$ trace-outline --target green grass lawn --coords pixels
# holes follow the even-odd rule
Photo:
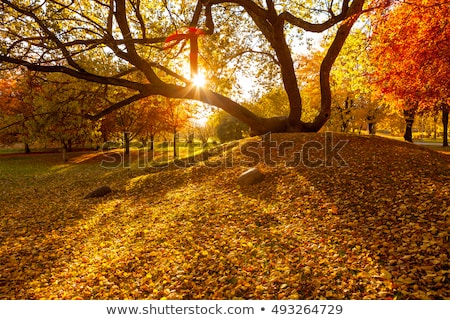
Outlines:
[[[316,148],[306,155],[318,160],[333,149],[317,148],[325,143],[323,134],[273,134],[274,144],[292,140],[293,145],[282,152],[261,148],[259,137],[244,140],[212,153],[207,160],[198,159],[187,168],[173,165],[151,169],[140,164],[142,157],[137,150],[131,150],[130,165],[105,166],[101,163],[123,160],[117,150],[110,153],[90,152],[69,153],[69,162],[62,163],[60,154],[0,155],[0,299],[370,299],[450,299],[449,250],[450,157],[416,145],[375,137],[335,135],[332,142],[347,141],[340,154],[347,164],[310,168],[301,163],[295,166],[285,166],[286,162],[302,152],[302,147],[313,141]],[[270,152],[272,163],[265,161],[258,164],[265,176],[264,181],[256,185],[241,187],[236,182],[238,175],[248,169],[250,151],[264,159]],[[102,185],[109,185],[114,192],[103,198],[83,199],[88,192]]]

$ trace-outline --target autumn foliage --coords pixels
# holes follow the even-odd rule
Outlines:
[[[371,61],[377,69],[374,80],[384,93],[391,94],[405,101],[422,103],[422,107],[429,108],[435,106],[437,101],[450,103],[450,25],[449,21],[450,9],[447,2],[442,0],[416,0],[405,2],[401,1],[374,15],[374,28],[371,43]]]

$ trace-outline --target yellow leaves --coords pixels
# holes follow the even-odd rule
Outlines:
[[[70,176],[90,168],[82,163],[61,173],[53,172],[36,180],[39,195],[18,210],[1,197],[0,204],[6,213],[0,217],[0,284],[4,285],[6,294],[1,293],[0,298],[111,299],[304,299],[331,298],[335,299],[445,298],[449,297],[448,251],[449,247],[444,201],[448,204],[449,186],[432,168],[442,166],[448,162],[433,163],[425,173],[427,179],[417,179],[409,172],[406,180],[396,179],[404,174],[395,173],[417,158],[415,153],[396,166],[376,159],[387,159],[392,150],[391,146],[385,150],[375,139],[369,144],[349,136],[352,155],[360,159],[344,170],[323,168],[310,171],[303,168],[265,168],[269,179],[256,186],[237,189],[231,177],[240,172],[240,168],[195,168],[195,174],[181,169],[155,175],[133,170],[122,175],[115,171],[106,179],[119,192],[106,200],[81,201],[85,191],[77,188]],[[56,201],[57,205],[47,206],[51,199],[52,181],[59,181],[58,189],[71,201]],[[368,179],[357,163],[366,161],[368,151],[380,158],[370,157],[372,174]],[[419,192],[404,193],[411,181]],[[92,169],[90,176],[105,179],[97,169]],[[302,143],[312,136],[292,135]],[[129,175],[144,175],[129,185]],[[8,186],[5,191],[12,195],[19,190]],[[434,181],[431,191],[422,180]],[[19,177],[12,180],[26,189]],[[414,203],[426,204],[416,211]],[[3,277],[14,281],[4,282]],[[408,210],[402,210],[403,203]]]
[[[391,278],[392,280],[392,276],[390,272],[386,270],[382,269],[384,270],[381,270],[380,276],[384,279],[390,280]]]

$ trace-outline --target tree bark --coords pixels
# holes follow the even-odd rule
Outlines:
[[[27,154],[31,153],[31,150],[28,143],[26,142],[24,142],[25,154]]]
[[[412,128],[414,121],[415,111],[413,110],[409,110],[405,109],[404,112],[404,114],[406,125],[404,136],[404,139],[409,142],[413,142],[412,137]]]
[[[149,150],[153,151],[154,149],[154,145],[155,135],[151,134],[153,135],[150,135],[150,143]]]
[[[130,133],[128,132],[124,132],[123,135],[123,141],[125,145],[125,154],[128,155],[130,154]]]
[[[68,161],[67,156],[68,147],[66,143],[64,142],[62,142],[63,147],[62,150],[62,154],[63,162],[67,162]]]
[[[435,113],[433,115],[433,139],[436,140],[437,140],[437,129],[438,115],[439,114]]]
[[[443,145],[444,147],[448,147],[448,131],[449,113],[449,105],[445,103],[443,103],[441,107],[442,109],[442,114],[443,132]]]
[[[173,158],[175,159],[177,156],[177,132],[176,128],[174,128],[173,133]]]
[[[374,135],[376,132],[375,127],[375,123],[373,122],[368,122],[368,128],[369,134]]]

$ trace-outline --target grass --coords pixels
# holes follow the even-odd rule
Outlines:
[[[322,134],[273,134],[274,143],[291,140],[294,144],[283,153],[262,148],[260,138],[251,138],[208,152],[209,159],[199,156],[187,169],[172,165],[152,169],[139,165],[138,150],[133,150],[129,166],[101,166],[102,161],[121,158],[115,150],[108,154],[84,152],[70,154],[69,162],[61,163],[61,154],[0,155],[0,299],[339,299],[450,299],[448,254],[449,250],[450,157],[422,147],[376,137],[334,135],[334,147],[340,139],[348,142],[340,153],[348,165],[310,168],[301,163],[293,168],[283,165],[294,153],[301,153],[306,143],[315,141],[314,147],[325,144]],[[265,176],[264,181],[257,185],[241,187],[236,184],[237,176],[249,167],[248,150],[262,159],[270,153],[274,164],[258,163]],[[102,185],[110,185],[114,192],[103,198],[83,199],[88,192]],[[316,148],[307,154],[314,160],[320,160],[325,149]]]

